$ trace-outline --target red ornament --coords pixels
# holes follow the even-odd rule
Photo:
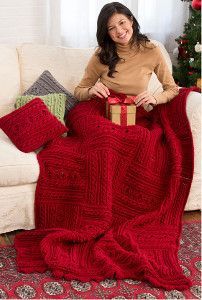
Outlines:
[[[193,9],[198,10],[202,9],[201,8],[201,0],[193,0],[191,5]]]
[[[180,42],[180,44],[187,44],[188,42],[188,40],[186,39],[181,39]]]
[[[179,42],[181,45],[186,44],[187,44],[189,40],[187,39],[187,35],[185,34],[181,35],[179,38]]]
[[[185,59],[189,57],[187,50],[181,45],[179,45],[178,48],[179,52],[178,57],[179,58]]]

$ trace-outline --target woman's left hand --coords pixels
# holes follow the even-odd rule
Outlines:
[[[141,93],[136,96],[134,103],[135,103],[137,107],[143,105],[147,105],[151,104],[153,106],[157,105],[157,100],[147,91],[145,91]]]

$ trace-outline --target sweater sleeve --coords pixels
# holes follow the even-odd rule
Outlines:
[[[97,82],[101,75],[101,68],[100,66],[101,64],[95,52],[90,59],[85,70],[84,75],[82,79],[74,91],[74,94],[77,99],[81,101],[84,100],[88,100],[89,96],[88,94],[88,90]]]
[[[158,104],[162,104],[167,102],[173,99],[179,93],[179,89],[175,82],[171,73],[163,56],[159,47],[156,47],[157,55],[157,63],[155,67],[154,71],[157,76],[158,79],[161,83],[163,88],[163,92],[159,93],[160,94],[155,95],[155,99],[156,99]]]

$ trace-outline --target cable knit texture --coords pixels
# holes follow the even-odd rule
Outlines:
[[[36,98],[14,111],[1,118],[0,119],[0,127],[6,134],[18,149],[24,152],[30,152],[36,150],[48,142],[68,131],[68,129],[50,112],[48,108],[40,98]]]
[[[34,95],[38,96],[45,95],[52,93],[62,93],[66,95],[65,112],[66,113],[74,107],[78,102],[78,100],[68,91],[60,84],[48,70],[45,70],[37,79],[23,94],[24,95]]]
[[[66,96],[65,94],[57,93],[51,93],[53,94],[49,94],[42,96],[38,95],[37,98],[40,98],[46,105],[51,113],[57,117],[60,122],[64,123],[65,108]],[[34,95],[27,95],[21,96],[21,95],[16,98],[15,107],[17,109],[28,103],[30,101],[36,98],[36,96]]]
[[[36,189],[35,212],[36,229],[24,232],[16,236],[15,245],[17,252],[17,263],[19,272],[42,272],[48,269],[58,278],[64,277],[68,280],[74,279],[84,281],[94,280],[99,281],[108,278],[143,280],[148,281],[157,287],[182,290],[190,287],[190,281],[184,276],[177,257],[182,226],[181,221],[182,215],[191,185],[193,173],[193,145],[191,132],[185,109],[187,96],[191,89],[181,89],[179,94],[170,103],[157,106],[152,111],[148,112],[141,108],[137,108],[137,124],[132,126],[122,126],[114,124],[105,118],[105,101],[96,99],[79,103],[68,115],[68,125],[70,132],[68,137],[61,137],[49,144],[37,155],[40,166],[40,175]]]

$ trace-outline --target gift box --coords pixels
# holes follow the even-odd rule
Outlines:
[[[106,115],[108,119],[110,119],[113,123],[126,126],[129,125],[135,125],[136,121],[136,105],[134,104],[135,96],[128,97],[124,94],[117,94],[111,91],[110,90],[110,95],[107,100],[106,105]]]

